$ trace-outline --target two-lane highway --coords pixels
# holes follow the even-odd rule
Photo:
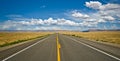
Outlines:
[[[77,38],[73,38],[69,36],[58,34],[54,34],[52,35],[51,35],[48,37],[33,44],[25,48],[24,49],[17,52],[12,55],[9,56],[3,59],[3,61],[120,61],[120,57],[117,56],[117,57],[113,55],[103,51],[100,49],[94,48],[98,46],[93,47],[77,40]],[[80,39],[80,40],[84,41],[81,39]],[[118,49],[119,50],[120,52],[120,49]]]
[[[1,61],[56,61],[57,59],[57,55],[56,57],[57,53],[56,55],[57,51],[56,52],[57,48],[56,50],[57,46],[56,48],[56,35],[52,35],[48,37],[33,44],[29,46],[22,50],[21,50],[14,54],[8,57]]]
[[[88,45],[83,43],[79,41],[74,38],[72,38],[68,36],[63,35],[59,35],[60,42],[61,46],[61,61],[120,61],[120,59],[119,58],[109,54],[110,53],[103,52],[103,51]]]

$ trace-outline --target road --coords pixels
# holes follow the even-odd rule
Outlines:
[[[111,46],[98,43],[95,43],[91,41],[87,41],[83,39],[75,37],[69,36],[58,34],[55,34],[51,35],[43,39],[33,43],[31,45],[27,46],[20,50],[8,55],[4,55],[4,57],[0,59],[2,61],[120,61],[120,56],[119,54],[120,48],[114,47]],[[4,51],[1,53],[10,53],[14,51],[14,50],[12,51]],[[24,46],[23,44],[22,46]],[[14,49],[16,49],[15,47]],[[1,58],[1,54],[0,56]]]

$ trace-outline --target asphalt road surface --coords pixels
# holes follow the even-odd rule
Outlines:
[[[28,46],[24,47],[18,51],[15,50],[21,48],[21,46],[25,46],[23,45],[22,44],[19,48],[19,46],[9,49],[6,51],[4,51],[0,52],[0,57],[3,57],[1,58],[0,59],[2,61],[120,61],[120,52],[119,54],[120,48],[115,47],[94,42],[85,40],[80,38],[69,36],[58,34],[55,34],[51,35],[41,40],[37,41],[33,43]],[[7,53],[12,53],[10,54],[5,54]],[[3,52],[4,54],[4,55],[2,54]],[[1,56],[2,55],[4,56]]]

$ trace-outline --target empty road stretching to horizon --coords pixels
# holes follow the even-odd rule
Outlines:
[[[100,43],[86,40],[85,39],[76,37],[70,36],[59,34],[55,34],[51,35],[43,39],[42,39],[35,41],[29,42],[22,45],[18,46],[2,51],[0,51],[0,61],[120,61],[120,49],[119,47],[115,47],[113,46]]]

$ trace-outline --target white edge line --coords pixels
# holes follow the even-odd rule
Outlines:
[[[117,57],[107,53],[101,50],[91,46],[82,42],[78,41],[75,39],[67,37],[68,38],[73,40],[74,41],[84,45],[92,49],[104,54],[110,57],[120,61],[120,58]]]
[[[1,61],[5,61],[9,59],[22,52],[28,49],[41,42],[47,39],[49,37],[46,38],[41,40],[25,48],[15,53],[4,59]]]

